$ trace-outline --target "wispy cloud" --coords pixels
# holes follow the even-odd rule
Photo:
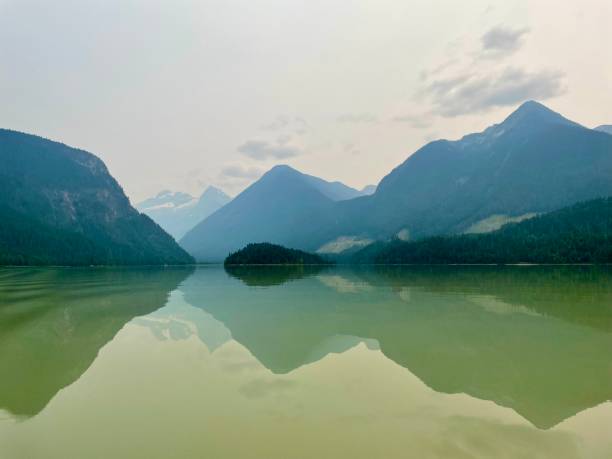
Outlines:
[[[237,148],[237,151],[255,160],[280,159],[285,159],[301,155],[305,151],[300,147],[289,144],[291,138],[288,136],[282,136],[274,143],[263,140],[248,140]]]
[[[410,123],[415,127],[425,128],[430,127],[425,120],[436,116],[449,117],[483,112],[500,107],[513,106],[530,99],[545,100],[562,95],[567,91],[565,81],[566,75],[563,71],[547,68],[538,68],[537,64],[528,66],[524,65],[525,59],[521,59],[521,51],[525,36],[529,33],[530,29],[525,27],[519,28],[500,25],[489,29],[478,35],[476,40],[454,40],[447,46],[453,48],[452,58],[448,52],[437,62],[432,62],[431,68],[423,70],[421,74],[421,88],[415,93],[414,102],[424,107],[422,112],[429,114],[422,123],[418,116],[396,116],[393,121]],[[456,59],[455,55],[472,56],[473,59]],[[499,65],[503,59],[506,65]]]
[[[521,47],[523,36],[529,32],[529,28],[514,29],[501,26],[497,26],[489,30],[481,37],[481,41],[483,53],[482,57],[498,57],[508,55],[513,53]]]
[[[440,115],[450,117],[476,112],[484,111],[490,108],[515,105],[529,99],[545,100],[563,94],[565,90],[563,82],[564,73],[556,71],[545,71],[531,72],[518,68],[509,67],[497,74],[474,75],[470,74],[431,82],[425,90]]]
[[[272,121],[262,126],[261,125],[261,129],[267,131],[289,131],[297,135],[301,135],[307,132],[309,126],[305,119],[299,116],[279,115]]]
[[[254,166],[249,166],[239,163],[229,164],[223,167],[220,174],[223,179],[246,179],[251,180],[259,178],[263,174],[264,170],[258,167]]]

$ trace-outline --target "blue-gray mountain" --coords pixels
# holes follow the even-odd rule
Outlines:
[[[597,130],[588,129],[535,102],[527,102],[503,121],[480,133],[468,135],[457,141],[440,140],[429,143],[417,151],[382,180],[373,195],[335,202],[300,179],[303,174],[286,167],[274,169],[236,198],[230,205],[202,222],[183,238],[181,244],[198,259],[216,261],[250,242],[270,242],[309,251],[333,251],[335,247],[347,248],[353,245],[398,236],[402,239],[416,239],[432,235],[462,233],[496,229],[505,222],[555,210],[580,201],[612,195],[612,136]]]
[[[229,202],[231,198],[221,190],[211,186],[206,189],[198,199],[186,193],[165,191],[136,205],[137,209],[150,217],[177,240],[181,238],[198,223],[206,218]]]
[[[612,125],[602,125],[597,127],[594,129],[601,132],[604,132],[612,135]]]
[[[7,130],[0,130],[0,264],[23,265],[77,265],[178,264],[192,263],[193,259],[166,233],[148,217],[135,210],[116,181],[109,173],[103,162],[93,154],[35,136]]]
[[[273,168],[229,203],[199,224],[184,236],[181,243],[187,250],[196,255],[198,260],[207,262],[222,261],[232,252],[239,250],[250,242],[266,242],[271,240],[278,244],[290,247],[303,244],[304,229],[311,228],[318,223],[322,215],[333,215],[334,205],[338,202],[359,196],[363,193],[338,182],[328,182],[319,178],[301,173],[284,165]]]

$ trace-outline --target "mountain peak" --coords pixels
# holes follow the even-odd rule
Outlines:
[[[283,179],[287,178],[294,177],[304,176],[304,174],[297,170],[289,166],[284,164],[274,166],[265,173],[263,175],[261,178],[265,181],[267,179]]]
[[[540,103],[532,100],[525,102],[521,105],[502,122],[500,126],[507,128],[511,128],[521,126],[531,127],[544,124],[548,125],[553,124],[578,125]]]
[[[280,164],[272,167],[268,172],[269,173],[273,172],[278,173],[285,172],[300,172],[288,165],[284,164]]]
[[[529,100],[524,102],[523,102],[516,111],[522,111],[520,110],[527,111],[543,111],[555,113],[547,107],[541,103],[534,100]]]
[[[314,189],[333,201],[339,201],[351,199],[362,195],[361,192],[346,185],[339,181],[330,182],[315,176],[301,172],[287,165],[282,164],[275,166],[265,173],[261,180],[271,179],[277,181],[301,182]]]
[[[224,191],[216,187],[211,185],[206,188],[202,193],[200,199],[211,196],[216,196],[229,197]]]
[[[166,189],[159,192],[155,197],[156,198],[161,198],[173,195],[173,192],[169,190]]]
[[[560,114],[552,110],[538,102],[531,100],[522,104],[504,120],[501,123],[490,126],[480,133],[468,134],[460,139],[459,144],[462,148],[466,148],[478,144],[484,147],[489,146],[501,136],[511,132],[517,135],[524,136],[525,134],[537,132],[548,127],[561,125],[568,126],[581,127],[579,124],[567,119]]]

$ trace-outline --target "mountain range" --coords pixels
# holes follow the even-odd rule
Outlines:
[[[133,264],[179,264],[192,263],[193,259],[165,232],[148,217],[134,209],[120,186],[109,173],[104,163],[93,154],[36,136],[8,130],[0,130],[0,235],[0,264],[19,265],[100,265]]]
[[[101,160],[93,154],[36,136],[0,129],[0,239],[0,264],[50,264],[73,265],[138,264],[180,264],[194,261],[218,262],[249,243],[268,242],[310,252],[345,254],[375,242],[396,239],[412,241],[432,236],[494,231],[509,222],[517,222],[583,201],[612,195],[612,135],[607,124],[590,130],[535,102],[526,102],[500,123],[455,141],[438,140],[423,146],[374,186],[360,190],[305,174],[285,165],[276,166],[232,200],[219,189],[209,188],[197,199],[185,193],[163,192],[137,205],[144,214],[133,208],[123,191]],[[166,231],[180,241],[181,248]]]
[[[595,130],[584,127],[534,101],[525,103],[500,123],[455,141],[439,140],[427,144],[384,177],[372,195],[339,199],[318,181],[287,166],[275,167],[218,212],[201,222],[180,241],[182,246],[200,261],[220,261],[229,253],[251,242],[269,242],[303,250],[334,253],[395,237],[405,240],[413,240],[429,236],[499,229],[504,223],[551,211],[582,201],[612,195],[612,137],[599,128]]]
[[[181,238],[198,223],[229,202],[231,198],[220,189],[210,186],[202,194],[198,199],[186,193],[165,190],[153,197],[139,203],[135,207],[141,212],[146,214],[177,240]]]
[[[612,135],[612,125],[601,125],[597,127],[594,129],[601,132],[604,132]]]
[[[207,262],[222,261],[228,254],[241,248],[250,242],[266,242],[271,240],[278,244],[292,247],[301,245],[303,240],[303,230],[308,228],[319,219],[321,215],[332,215],[336,203],[354,199],[364,194],[339,182],[329,182],[319,178],[299,172],[285,164],[274,167],[229,203],[197,225],[181,239],[181,245],[188,251],[196,256],[198,260]]]

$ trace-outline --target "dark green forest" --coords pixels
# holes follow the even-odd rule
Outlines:
[[[133,217],[128,221],[118,223],[117,231],[133,235],[133,239],[118,243],[112,240],[110,236],[95,228],[83,233],[55,227],[39,220],[29,217],[4,206],[0,206],[0,265],[25,266],[41,266],[50,265],[73,266],[102,265],[148,265],[181,264],[193,262],[190,258],[173,247],[166,247],[164,238],[152,249],[141,242],[134,241],[140,231],[144,231],[141,219]]]
[[[225,260],[224,264],[227,266],[236,265],[318,265],[329,264],[329,262],[320,256],[299,250],[287,248],[279,245],[268,243],[251,243],[242,249],[229,255]]]
[[[612,263],[612,198],[602,198],[581,203],[530,219],[519,223],[509,224],[494,232],[489,233],[427,238],[412,242],[406,242],[395,239],[385,243],[379,242],[363,249],[354,255],[351,261],[357,263],[396,264],[471,264],[548,263],[556,264],[571,263]]]
[[[150,265],[194,263],[194,259],[154,222],[134,209],[120,186],[110,174],[102,161],[93,154],[36,136],[0,129],[0,265]]]

